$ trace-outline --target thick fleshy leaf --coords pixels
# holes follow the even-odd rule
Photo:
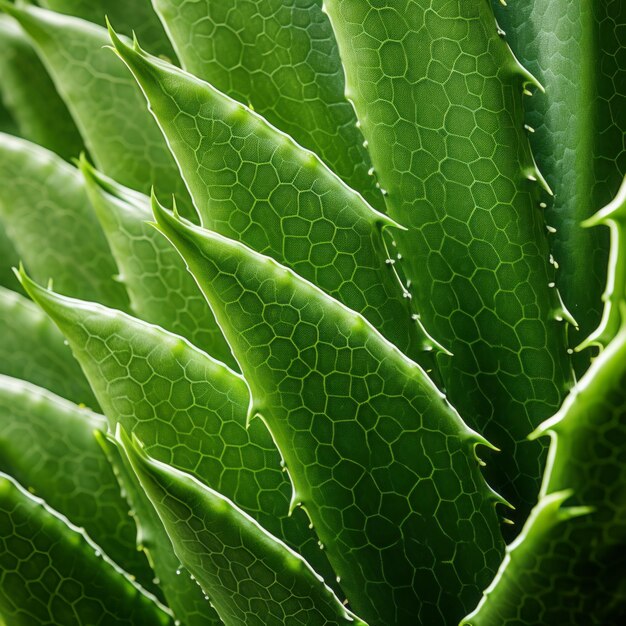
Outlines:
[[[71,15],[90,21],[100,26],[105,26],[105,16],[111,20],[121,32],[128,36],[132,36],[133,32],[144,42],[148,50],[155,54],[164,55],[171,59],[175,59],[175,53],[160,21],[152,7],[150,0],[40,0],[39,4],[44,7],[60,13]]]
[[[305,561],[228,500],[193,477],[148,457],[137,441],[132,442],[123,431],[119,431],[118,437],[137,476],[167,529],[177,554],[208,595],[226,626],[264,626],[268,624],[350,624],[366,626],[363,622],[350,613]]]
[[[3,101],[13,116],[20,131],[20,135],[57,153],[65,159],[77,157],[83,148],[83,142],[75,123],[29,39],[12,18],[0,14],[0,89]]]
[[[549,461],[540,500],[518,540],[510,547],[508,556],[476,611],[463,622],[472,626],[524,626],[528,624],[585,626],[589,624],[622,624],[626,616],[626,458],[624,443],[626,439],[626,325],[621,332],[598,357],[567,399],[558,414],[543,425],[538,433],[549,433],[552,438]]]
[[[586,230],[579,224],[613,198],[626,171],[626,152],[624,144],[626,129],[626,49],[622,32],[626,27],[626,4],[620,0],[589,2],[582,0],[516,0],[514,7],[497,7],[497,16],[515,53],[545,86],[545,93],[538,93],[527,105],[527,121],[532,128],[531,141],[539,166],[555,194],[547,209],[547,222],[556,229],[552,249],[559,266],[557,283],[566,305],[578,322],[581,331],[570,336],[574,345],[598,326],[601,313],[600,295],[605,284],[608,247],[608,234],[600,229]],[[587,352],[581,366],[588,366],[591,352]]]
[[[0,8],[15,17],[33,40],[61,95],[67,104],[84,138],[90,153],[99,169],[121,183],[143,192],[149,192],[153,185],[158,193],[168,197],[174,194],[186,215],[193,216],[193,208],[175,163],[155,122],[147,110],[141,93],[126,69],[107,47],[110,42],[106,29],[80,19],[31,6],[16,7],[1,0]]]
[[[333,171],[377,208],[384,207],[382,196],[369,169],[371,165],[353,109],[345,97],[345,79],[333,32],[320,0],[222,0],[218,2],[203,0],[191,3],[181,0],[152,0],[170,34],[184,68],[233,98],[251,107],[301,145],[316,153]]]
[[[18,293],[0,287],[0,374],[28,381],[76,403],[98,409],[98,404],[88,383],[72,354],[63,337],[54,324],[38,307]]]
[[[413,318],[408,293],[402,289],[385,246],[382,229],[390,220],[367,205],[357,193],[350,189],[310,152],[303,149],[256,114],[189,74],[141,51],[137,46],[131,48],[112,34],[117,51],[138,80],[180,166],[204,226],[232,238],[238,239],[259,252],[271,256],[363,315],[404,351],[415,357],[434,344]]]
[[[192,343],[212,356],[232,367],[237,367],[228,345],[194,280],[189,274],[180,256],[160,233],[147,223],[152,217],[149,198],[119,185],[93,169],[85,159],[81,159],[80,167],[83,173],[89,198],[106,236],[120,271],[120,280],[125,286],[130,298],[131,309],[139,317],[189,339]]]
[[[169,615],[124,573],[100,552],[100,548],[79,529],[20,486],[10,477],[0,474],[0,613],[13,626],[39,626],[46,624],[69,626],[160,626],[171,624]]]
[[[19,135],[19,130],[15,121],[11,113],[7,108],[5,104],[3,98],[2,87],[0,84],[0,132]]]
[[[123,286],[113,280],[117,268],[99,224],[91,208],[80,172],[53,153],[25,140],[8,135],[0,135],[0,217],[21,259],[38,281],[44,282],[52,279],[57,288],[72,295],[102,302],[117,308],[128,308],[128,298]]]
[[[106,419],[29,383],[0,375],[0,471],[12,476],[22,485],[85,531],[103,550],[106,554],[128,572],[136,576],[144,587],[151,588],[153,573],[144,555],[136,550],[136,526],[129,514],[129,508],[121,496],[118,484],[106,457],[93,435],[93,430],[106,428]]]
[[[163,524],[135,474],[124,452],[120,450],[116,441],[112,436],[105,436],[100,431],[96,435],[116,473],[120,485],[132,509],[139,531],[138,544],[152,562],[157,581],[177,621],[185,626],[218,626],[223,623],[209,602],[200,586],[182,567]]]
[[[112,429],[119,423],[143,442],[148,452],[157,459],[193,474],[234,501],[272,533],[284,539],[301,553],[327,579],[330,571],[325,555],[320,551],[304,512],[288,517],[291,486],[280,465],[281,458],[265,426],[259,421],[246,428],[249,391],[243,378],[190,344],[187,340],[124,314],[97,305],[64,297],[38,286],[22,274],[21,279],[30,296],[42,307],[61,329],[91,384]]]
[[[499,561],[501,542],[494,503],[498,497],[489,490],[480,473],[474,447],[485,440],[469,429],[436,389],[420,367],[399,352],[365,320],[273,260],[210,231],[183,222],[154,203],[158,225],[178,249],[203,290],[251,388],[250,418],[261,414],[283,456],[295,488],[292,505],[306,508],[353,608],[372,625],[448,624],[461,617],[465,606],[473,605],[486,578]]]
[[[526,440],[527,435],[558,408],[569,386],[570,370],[562,319],[566,316],[555,288],[544,219],[539,206],[542,179],[535,166],[524,127],[522,89],[534,79],[520,66],[499,34],[489,0],[401,0],[377,9],[362,0],[325,0],[325,5],[334,28],[346,74],[348,97],[353,101],[380,185],[385,189],[389,214],[408,229],[395,235],[403,266],[425,326],[454,357],[441,354],[438,359],[447,397],[468,421],[503,451],[487,466],[490,479],[518,509],[511,516],[522,521],[536,500],[539,489],[545,446]]]

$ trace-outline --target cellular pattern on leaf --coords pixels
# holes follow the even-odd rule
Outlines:
[[[209,1],[154,0],[154,4],[172,36],[184,69],[211,84],[227,95],[253,108],[272,124],[289,135],[302,146],[315,152],[339,176],[377,208],[383,208],[384,203],[374,177],[369,170],[371,163],[352,107],[345,97],[345,79],[334,35],[327,16],[323,13],[320,0],[298,0],[287,2],[283,0],[223,0],[218,3]]]
[[[498,34],[490,3],[483,0],[431,0],[427,2],[404,0],[391,6],[351,0],[326,0],[326,6],[337,37],[346,72],[348,95],[355,106],[379,180],[386,193],[389,214],[408,229],[395,236],[419,311],[428,330],[453,356],[439,355],[438,360],[447,396],[468,421],[503,451],[489,462],[487,472],[493,483],[518,509],[510,515],[521,521],[536,499],[544,456],[542,443],[528,443],[525,437],[559,406],[570,382],[563,321],[566,316],[554,285],[544,218],[539,207],[542,179],[535,165],[524,127],[522,89],[533,81]]]
[[[100,549],[78,527],[70,525],[64,518],[22,488],[11,477],[0,475],[0,608],[3,616],[20,625],[46,625],[83,626],[88,623],[97,626],[168,626],[171,617],[125,574],[101,553]]]
[[[232,626],[280,626],[284,624],[326,624],[367,626],[350,613],[304,560],[271,535],[223,496],[203,485],[192,477],[151,459],[121,433],[121,441],[136,473],[162,520],[182,561],[209,596],[225,624]]]
[[[217,234],[179,221],[156,204],[154,210],[161,228],[180,251],[209,301],[251,388],[252,402],[250,414],[263,416],[284,459],[295,488],[292,506],[302,505],[309,514],[353,609],[371,625],[427,623],[444,624],[462,616],[464,606],[472,606],[500,556],[500,534],[494,505],[499,499],[486,485],[478,467],[474,446],[484,440],[463,423],[421,369],[382,337],[362,318],[274,261]]]
[[[113,430],[118,423],[143,442],[148,452],[157,459],[196,476],[234,501],[271,532],[284,539],[304,555],[324,577],[331,580],[325,556],[319,549],[303,512],[288,518],[291,487],[274,444],[262,421],[245,426],[250,393],[244,379],[196,348],[182,338],[118,312],[94,304],[61,297],[28,281],[29,293],[59,325],[92,385]]]
[[[122,497],[112,469],[94,436],[94,430],[106,429],[106,419],[26,382],[0,375],[0,470],[10,475],[77,526],[84,528],[92,539],[117,563],[139,580],[143,586],[154,592],[159,588],[151,583],[154,576],[144,554],[136,550],[137,528]]]

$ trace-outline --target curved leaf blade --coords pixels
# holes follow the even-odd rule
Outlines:
[[[327,579],[331,571],[324,555],[319,549],[303,512],[288,517],[291,486],[280,464],[281,458],[265,426],[259,421],[246,428],[246,417],[249,401],[249,390],[243,378],[178,336],[124,314],[98,305],[64,297],[38,286],[22,273],[21,280],[26,290],[59,327],[66,338],[92,386],[112,429],[119,423],[143,442],[148,452],[157,459],[196,476],[234,501],[272,533],[284,539],[302,554]]]
[[[22,488],[12,478],[0,474],[0,612],[16,626],[39,626],[43,624],[64,624],[64,626],[125,625],[168,626],[171,622],[168,614],[148,595],[101,553],[99,548],[78,528]]]
[[[479,470],[474,447],[486,442],[463,423],[421,369],[390,344],[361,316],[342,305],[273,260],[217,234],[182,221],[154,203],[158,225],[180,252],[202,289],[227,337],[251,390],[250,418],[262,415],[284,459],[294,485],[292,508],[302,505],[308,513],[353,608],[371,624],[415,624],[416,616],[420,623],[443,624],[462,617],[463,607],[475,603],[481,586],[499,561],[501,542],[494,504],[499,498],[489,490]]]
[[[92,210],[79,172],[55,154],[25,140],[7,135],[0,135],[0,216],[20,258],[38,280],[45,282],[52,278],[58,288],[73,295],[102,302],[117,308],[128,309],[128,297],[123,287],[112,279],[118,270],[100,226]]]
[[[94,430],[106,428],[106,418],[73,404],[29,383],[0,375],[0,471],[10,475],[31,492],[40,497],[51,507],[68,518],[75,525],[83,528],[111,559],[137,578],[145,588],[154,589],[152,583],[153,573],[145,557],[135,549],[137,529],[129,513],[128,507],[122,497],[113,471],[93,435]]]
[[[491,481],[515,507],[512,517],[521,521],[537,499],[545,448],[540,442],[529,443],[525,437],[557,409],[572,383],[563,320],[568,318],[555,289],[544,218],[539,207],[544,182],[535,165],[524,129],[522,91],[535,80],[523,69],[499,35],[489,0],[404,0],[378,8],[360,0],[325,0],[346,72],[348,96],[354,104],[380,184],[385,189],[389,215],[408,229],[395,236],[406,276],[411,280],[416,306],[430,332],[453,356],[439,355],[438,362],[448,398],[468,421],[503,451],[486,468]]]
[[[178,0],[152,0],[169,33],[185,70],[206,81],[236,100],[250,106],[272,124],[293,138],[299,144],[317,154],[336,174],[377,208],[382,209],[385,204],[372,174],[368,172],[371,165],[353,109],[345,97],[345,80],[333,32],[320,0],[265,0],[261,3],[242,0],[223,0],[218,3],[207,0],[191,3]]]
[[[138,317],[188,339],[196,346],[230,367],[237,367],[228,345],[194,280],[188,273],[180,256],[160,233],[147,223],[152,217],[149,198],[121,186],[94,170],[83,157],[80,162],[80,168],[84,176],[87,193],[120,270],[120,279],[129,294],[131,309]]]
[[[111,464],[114,468],[120,485],[131,507],[139,529],[138,544],[151,561],[158,582],[176,619],[186,626],[222,626],[222,621],[210,604],[201,588],[195,580],[181,571],[180,559],[176,555],[170,539],[157,513],[138,480],[126,456],[112,436],[106,436],[98,431],[96,435]]]
[[[219,493],[207,487],[191,476],[148,457],[136,439],[133,443],[121,429],[117,436],[136,474],[163,522],[182,562],[191,571],[210,598],[226,626],[243,626],[296,623],[309,624],[352,624],[362,626],[367,625],[347,611],[331,590],[301,557],[268,533],[256,522]]]
[[[134,74],[179,164],[204,226],[243,243],[289,267],[371,321],[386,336],[401,349],[418,358],[425,349],[437,347],[420,326],[390,262],[381,228],[391,223],[389,219],[373,210],[356,192],[349,188],[316,157],[253,112],[222,94],[210,85],[123,42],[111,33],[117,52]],[[422,355],[425,364],[432,365],[431,357]]]

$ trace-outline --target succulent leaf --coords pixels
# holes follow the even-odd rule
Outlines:
[[[80,168],[85,178],[86,190],[97,217],[107,238],[121,274],[119,279],[129,292],[131,310],[140,318],[188,339],[196,346],[230,367],[237,367],[223,335],[194,280],[187,271],[183,261],[166,239],[147,222],[153,218],[149,198],[122,186],[93,169],[83,157],[80,162]]]
[[[131,36],[136,33],[152,53],[165,56],[173,61],[176,57],[172,45],[149,0],[40,0],[39,5],[59,13],[75,16],[92,22],[100,26],[105,26],[105,15],[126,35]]]
[[[346,74],[347,94],[355,106],[379,182],[385,191],[389,214],[408,230],[395,235],[406,274],[425,326],[453,356],[437,356],[447,397],[471,424],[503,451],[487,465],[489,479],[517,509],[513,516],[521,521],[534,502],[539,488],[544,446],[526,441],[526,436],[558,408],[568,388],[570,375],[562,321],[566,316],[555,289],[543,215],[539,207],[543,181],[535,165],[523,125],[522,89],[536,81],[523,69],[499,35],[489,1],[481,0],[419,2],[408,0],[382,6],[356,0],[324,0],[335,32]]]
[[[323,581],[300,556],[270,534],[229,500],[191,476],[150,458],[142,449],[138,441],[131,441],[121,429],[118,437],[138,478],[161,518],[180,558],[208,595],[226,626],[266,626],[293,623],[368,626],[348,611]]]
[[[218,234],[182,221],[154,203],[157,224],[178,249],[203,291],[232,348],[251,391],[250,419],[259,414],[266,422],[286,464],[294,486],[292,508],[305,507],[353,609],[371,624],[442,624],[461,617],[462,607],[471,602],[500,555],[500,536],[494,504],[498,497],[485,484],[475,456],[475,444],[485,441],[465,425],[421,369],[385,340],[362,316],[350,310],[275,261]]]
[[[123,65],[107,47],[110,42],[106,29],[77,18],[62,15],[32,6],[17,7],[2,0],[0,8],[15,18],[32,39],[58,90],[71,112],[80,130],[89,151],[99,169],[122,184],[143,192],[149,192],[153,185],[158,193],[168,197],[175,194],[182,212],[193,218],[194,211],[173,159],[154,121],[146,109],[141,93]]]
[[[55,154],[25,140],[8,135],[0,135],[0,216],[20,258],[39,281],[46,282],[51,279],[60,290],[73,295],[102,302],[117,308],[128,309],[128,297],[123,287],[112,279],[117,273],[117,267],[85,192],[82,177],[78,171]]]
[[[206,598],[204,592],[196,581],[181,571],[180,559],[176,555],[169,537],[158,515],[135,474],[125,454],[112,436],[107,436],[99,431],[96,435],[117,475],[120,486],[130,505],[139,529],[138,544],[151,561],[158,582],[177,621],[185,626],[221,626],[221,620]]]
[[[520,536],[510,548],[497,576],[476,610],[462,623],[474,626],[522,626],[528,624],[557,625],[620,624],[626,616],[626,587],[623,582],[626,565],[626,514],[624,444],[626,440],[626,326],[622,326],[618,335],[598,357],[578,383],[557,415],[543,424],[536,434],[551,434],[552,442],[541,497]]]
[[[538,93],[526,104],[528,125],[533,129],[530,139],[538,164],[555,194],[548,204],[546,216],[548,222],[555,230],[551,248],[558,264],[557,284],[566,305],[578,322],[580,331],[571,335],[572,347],[599,325],[602,308],[600,295],[605,284],[608,249],[608,235],[600,229],[586,230],[579,224],[609,201],[617,191],[626,169],[626,155],[623,138],[626,128],[626,44],[622,33],[626,25],[626,5],[619,0],[588,2],[584,0],[516,0],[515,6],[496,8],[497,16],[516,54],[545,86],[545,92]],[[579,365],[579,371],[586,369],[589,363],[590,351]]]
[[[24,489],[8,476],[0,474],[0,611],[12,626],[40,626],[44,624],[62,624],[66,626],[90,626],[94,624],[112,626],[168,626],[171,622],[169,615],[142,589],[108,559],[82,531]]]
[[[272,533],[284,539],[304,555],[321,574],[329,578],[329,569],[325,556],[319,549],[303,512],[288,518],[291,489],[286,475],[281,468],[281,459],[265,426],[259,420],[247,429],[246,420],[250,392],[243,378],[178,336],[124,314],[95,304],[64,297],[38,286],[22,273],[21,280],[30,296],[46,311],[65,336],[91,384],[112,429],[119,423],[143,442],[148,452],[157,459],[196,476],[234,501]]]
[[[0,373],[9,376],[31,382],[75,403],[86,405],[94,409],[98,409],[98,404],[88,383],[72,354],[63,337],[54,324],[41,310],[30,301],[17,293],[0,287],[0,363]]]
[[[143,586],[154,591],[159,589],[151,584],[153,574],[145,556],[136,550],[136,526],[129,514],[128,506],[121,496],[115,476],[104,454],[93,435],[93,430],[106,428],[106,419],[27,382],[0,375],[0,471],[11,475],[22,485],[76,525],[83,528],[108,556],[126,571],[136,576]]]
[[[19,26],[8,16],[0,14],[0,89],[4,103],[16,121],[21,136],[59,154],[62,158],[69,159],[78,155],[83,148],[83,141],[75,123],[29,39]]]
[[[167,28],[185,70],[210,83],[222,92],[252,108],[302,146],[316,153],[337,175],[380,210],[385,206],[373,175],[369,171],[371,164],[352,107],[345,97],[345,81],[334,35],[327,17],[322,11],[321,0],[266,0],[262,2],[245,0],[202,1],[190,3],[180,0],[152,0],[155,8]]]
[[[136,77],[179,164],[204,226],[245,243],[259,252],[271,256],[363,315],[394,343],[416,358],[426,349],[437,346],[413,318],[407,291],[402,290],[386,250],[381,228],[391,221],[370,207],[359,194],[349,188],[312,153],[302,148],[249,109],[217,91],[210,85],[138,49],[129,47],[112,34],[117,51]],[[422,356],[425,365],[433,365],[430,356]]]
[[[0,286],[8,288],[16,291],[21,289],[20,285],[16,278],[12,268],[19,264],[19,256],[13,244],[8,236],[0,218]]]

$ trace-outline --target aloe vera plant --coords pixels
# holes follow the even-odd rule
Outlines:
[[[520,0],[507,8],[485,0],[97,0],[40,0],[37,4],[0,1],[0,625],[258,626],[344,624],[379,626],[489,626],[616,625],[626,620],[626,181],[626,4]]]

